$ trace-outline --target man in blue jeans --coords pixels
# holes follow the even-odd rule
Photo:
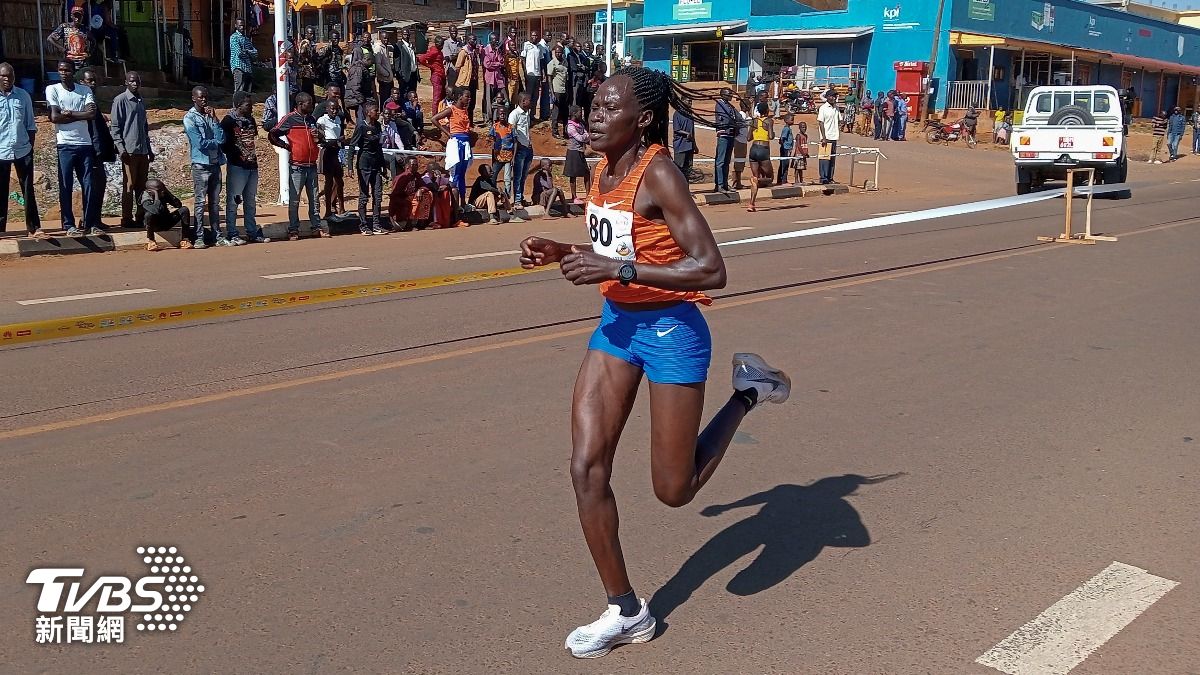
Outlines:
[[[198,86],[192,89],[193,107],[184,115],[184,129],[189,141],[194,193],[194,239],[188,247],[186,233],[181,243],[181,248],[203,249],[207,247],[204,235],[205,221],[212,229],[218,246],[234,246],[239,245],[223,237],[219,225],[219,202],[221,186],[221,166],[225,160],[221,147],[225,140],[224,133],[216,117],[215,110],[207,101],[208,93],[206,87]]]
[[[732,90],[728,88],[723,88],[720,94],[721,98],[716,102],[715,116],[717,139],[715,158],[714,185],[714,192],[731,192],[728,181],[729,171],[734,149],[735,139],[741,124],[741,116],[731,104]]]
[[[58,162],[60,206],[63,226],[68,236],[103,235],[104,231],[100,226],[100,196],[94,188],[91,179],[94,165],[97,161],[88,122],[96,118],[98,110],[92,90],[86,86],[75,82],[76,66],[72,61],[64,60],[58,63],[59,82],[46,87],[46,95],[50,121],[55,125]],[[79,181],[82,194],[83,216],[82,227],[77,227],[72,202],[75,178]]]
[[[272,144],[289,152],[289,218],[288,231],[289,241],[299,240],[299,200],[302,189],[306,194],[309,206],[309,221],[312,232],[322,238],[332,237],[328,228],[321,226],[317,196],[317,164],[319,153],[318,127],[312,113],[314,109],[314,101],[312,95],[302,92],[296,95],[296,109],[284,117],[267,136]]]
[[[521,206],[524,201],[524,192],[526,180],[533,160],[533,148],[529,134],[531,101],[528,93],[522,93],[518,98],[518,104],[509,115],[508,123],[513,127],[515,146],[512,172],[514,187],[513,201],[515,206]]]
[[[259,173],[255,147],[259,126],[252,116],[253,98],[251,94],[239,91],[234,93],[234,108],[222,119],[221,126],[226,139],[222,149],[228,161],[225,209],[226,213],[226,239],[232,242],[255,243],[270,242],[256,222],[256,201],[259,179]],[[239,204],[243,206],[246,240],[240,239],[237,229],[237,210]]]
[[[1186,119],[1180,107],[1174,107],[1168,121],[1168,146],[1170,161],[1174,161],[1180,158],[1179,149],[1179,145],[1183,137],[1186,126]]]

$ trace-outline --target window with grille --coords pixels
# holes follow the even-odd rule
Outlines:
[[[413,0],[413,4],[415,5],[424,6],[428,6],[429,4],[429,0]]]
[[[544,17],[543,24],[544,32],[556,39],[564,32],[569,32],[568,16]]]
[[[595,21],[595,12],[590,13],[574,15],[572,36],[580,42],[591,41],[592,28]]]
[[[468,10],[468,0],[456,0],[456,9],[465,11]]]

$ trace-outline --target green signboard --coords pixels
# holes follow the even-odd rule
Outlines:
[[[994,21],[995,17],[995,4],[990,0],[969,0],[969,10],[968,15],[970,19],[985,21]]]
[[[674,20],[686,20],[709,19],[712,17],[712,2],[688,2],[684,1],[674,5],[672,11]]]

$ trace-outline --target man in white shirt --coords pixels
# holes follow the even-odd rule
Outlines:
[[[820,184],[832,184],[835,165],[835,155],[837,151],[837,144],[840,137],[840,115],[835,104],[837,94],[827,95],[817,114],[818,137],[820,142],[819,159]]]
[[[69,236],[104,235],[100,225],[100,199],[103,195],[97,193],[90,178],[97,160],[88,123],[95,118],[98,110],[91,88],[75,82],[75,64],[67,59],[58,63],[60,82],[46,87],[46,95],[50,121],[55,124],[58,161],[60,204],[63,227]],[[74,187],[74,179],[78,179],[81,186],[83,209],[82,227],[77,227],[71,197]]]
[[[535,30],[531,30],[527,39],[523,45],[521,53],[525,83],[525,91],[529,94],[531,103],[530,112],[532,113],[537,107],[536,103],[540,99],[544,70],[542,62],[542,52],[539,46],[539,33]]]
[[[529,172],[533,157],[533,149],[529,134],[530,128],[530,112],[531,100],[528,92],[522,92],[518,98],[518,104],[509,115],[508,122],[512,125],[515,144],[512,175],[513,173],[514,191],[513,199],[516,206],[524,202],[524,191],[526,179]]]

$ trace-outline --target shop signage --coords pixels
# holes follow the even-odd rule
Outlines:
[[[1088,23],[1088,35],[1091,37],[1099,37],[1103,34],[1097,29],[1097,22],[1095,16],[1090,16]]]
[[[1140,37],[1148,38],[1152,36],[1152,32],[1148,29],[1144,28],[1140,28],[1138,32]]]
[[[882,13],[883,19],[883,30],[888,32],[913,29],[919,25],[917,22],[905,22],[901,21],[901,5],[897,4],[892,7],[885,6]]]
[[[712,18],[712,2],[706,2],[698,0],[680,0],[672,8],[673,19],[680,21],[685,20],[708,19]]]
[[[1044,3],[1042,11],[1035,11],[1031,12],[1031,26],[1036,30],[1041,31],[1044,29],[1053,32],[1054,26],[1054,7],[1048,2]]]
[[[994,21],[995,15],[995,4],[990,0],[970,0],[969,5],[968,18],[983,21]]]

